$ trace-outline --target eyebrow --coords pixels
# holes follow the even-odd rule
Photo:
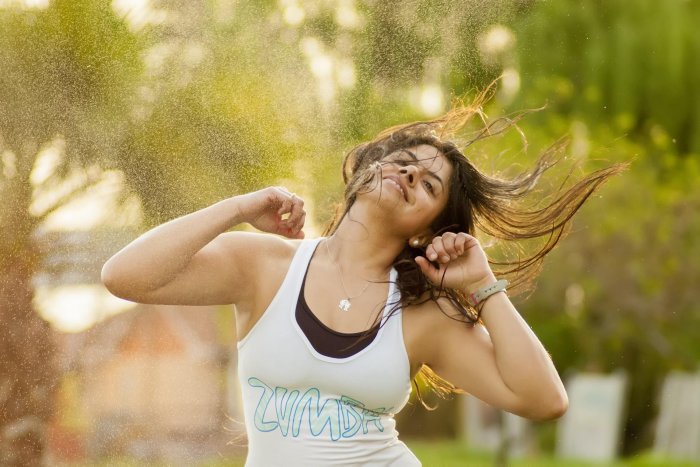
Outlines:
[[[426,168],[426,171],[441,184],[441,188],[443,192],[444,190],[444,184],[441,178],[435,173]],[[420,160],[415,153],[414,153],[407,149],[402,149],[401,152],[404,152],[410,155],[411,158],[417,162],[421,161]]]

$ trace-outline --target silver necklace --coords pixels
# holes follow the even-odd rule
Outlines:
[[[334,260],[330,252],[328,245],[328,238],[324,242],[326,247],[327,253],[332,262],[335,264],[338,270],[341,281],[341,285],[347,297],[341,299],[338,304],[338,307],[341,311],[346,312],[351,308],[351,300],[355,299],[364,293],[368,287],[370,283],[367,281],[364,287],[358,294],[354,296],[350,296],[345,285],[341,267],[340,267],[339,263]]]

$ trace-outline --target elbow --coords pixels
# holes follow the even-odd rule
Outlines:
[[[114,262],[112,258],[103,265],[100,275],[101,282],[108,292],[117,297],[129,301],[139,303],[153,303],[153,293],[158,290],[157,286],[152,286],[146,282],[136,273],[131,269],[123,267],[118,261]]]
[[[105,288],[113,295],[120,298],[133,301],[133,298],[130,297],[124,284],[124,282],[114,264],[109,260],[102,266],[100,277],[101,281]]]
[[[108,291],[114,295],[119,296],[118,290],[119,288],[118,286],[119,282],[114,271],[114,269],[108,260],[102,267],[100,276],[101,282],[105,287]]]
[[[567,411],[569,404],[568,397],[564,389],[550,396],[545,399],[541,399],[532,414],[531,418],[538,421],[550,421],[555,420],[563,416]]]

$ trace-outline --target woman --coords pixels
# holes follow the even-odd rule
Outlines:
[[[573,214],[601,182],[621,169],[615,166],[588,176],[543,208],[524,210],[519,203],[553,161],[548,152],[531,171],[510,181],[486,177],[448,140],[476,113],[487,96],[484,92],[472,105],[458,107],[441,119],[391,128],[349,152],[344,161],[345,205],[324,238],[304,240],[304,201],[283,188],[273,187],[226,199],[206,208],[156,227],[130,244],[104,264],[102,280],[113,294],[135,302],[191,305],[236,304],[240,376],[249,444],[247,466],[297,465],[421,465],[414,455],[398,440],[393,417],[408,401],[412,380],[420,371],[438,388],[466,391],[491,405],[531,419],[546,420],[561,416],[567,408],[566,392],[549,355],[507,297],[505,280],[499,280],[475,235],[476,231],[504,241],[546,237],[543,247],[533,255],[513,261],[490,261],[522,288],[531,279],[544,255],[556,244]],[[248,223],[263,233],[226,232],[240,223]],[[490,134],[488,127],[470,142]]]

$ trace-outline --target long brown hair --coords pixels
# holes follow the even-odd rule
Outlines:
[[[616,164],[589,174],[570,186],[553,193],[534,208],[528,206],[526,196],[534,191],[542,174],[561,160],[566,144],[565,138],[546,149],[530,169],[508,179],[489,176],[477,169],[464,154],[465,149],[479,141],[517,126],[517,122],[530,111],[523,111],[491,121],[487,120],[481,108],[495,92],[495,81],[468,104],[456,102],[448,113],[434,120],[415,122],[392,127],[381,132],[372,140],[356,146],[346,154],[342,167],[345,186],[344,201],[339,207],[334,218],[325,230],[324,235],[332,235],[355,202],[359,194],[375,189],[381,182],[377,168],[387,156],[401,150],[421,145],[431,145],[448,159],[453,167],[447,205],[431,225],[436,236],[446,232],[464,232],[515,247],[515,254],[488,258],[494,273],[510,280],[509,295],[518,295],[532,290],[533,282],[540,270],[544,258],[567,232],[573,216],[593,192],[609,178],[625,169],[628,164]],[[459,319],[452,312],[447,315],[471,325],[479,322],[481,310],[470,307],[463,292],[433,284],[423,275],[415,261],[416,256],[425,254],[423,248],[414,248],[407,244],[394,262],[400,298],[392,312],[407,306],[433,301],[445,296],[459,313]],[[424,364],[417,376],[425,380],[434,391],[443,396],[457,391],[455,387],[435,374]],[[480,128],[460,138],[460,133],[477,116],[483,123]],[[521,242],[537,238],[542,241],[535,251],[527,253],[521,246]],[[418,389],[418,398],[425,404]]]

